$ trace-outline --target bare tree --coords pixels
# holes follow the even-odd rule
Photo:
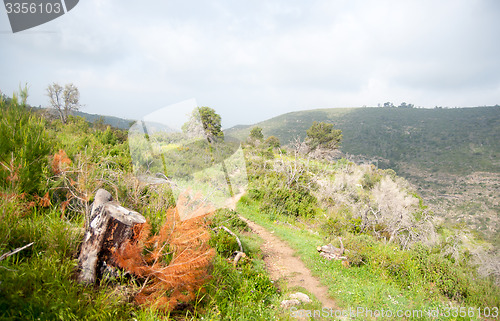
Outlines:
[[[79,102],[80,96],[79,91],[77,87],[71,83],[67,84],[63,87],[56,83],[53,83],[47,87],[47,95],[49,98],[52,109],[53,108],[57,111],[63,124],[67,122],[68,117],[71,112],[79,110],[81,106]]]

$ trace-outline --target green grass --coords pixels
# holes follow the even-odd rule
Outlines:
[[[390,310],[395,313],[399,310],[411,310],[430,311],[437,308],[444,309],[448,304],[457,305],[457,303],[447,300],[435,290],[432,294],[423,284],[417,284],[404,288],[396,282],[389,276],[384,274],[382,270],[368,264],[357,267],[344,268],[339,261],[329,261],[319,256],[316,249],[317,245],[323,245],[325,241],[321,236],[305,229],[300,230],[292,229],[283,224],[278,224],[276,220],[288,220],[278,216],[272,222],[265,213],[260,212],[254,203],[249,202],[247,198],[243,198],[238,205],[238,211],[244,216],[263,226],[288,243],[312,272],[328,289],[330,296],[337,302],[340,309],[355,309],[359,307],[372,310]],[[366,316],[357,319],[363,320]]]
[[[132,319],[143,320],[175,319],[196,320],[278,320],[282,311],[279,307],[281,295],[279,290],[269,278],[260,255],[261,240],[255,235],[245,231],[246,225],[235,217],[234,213],[214,219],[215,224],[223,224],[239,235],[248,258],[241,261],[236,269],[221,249],[214,261],[211,280],[206,284],[206,292],[199,292],[198,297],[187,309],[172,312],[169,316],[150,308],[142,308],[134,305],[123,292],[124,287],[132,287],[128,280],[109,281],[93,286],[84,286],[77,283],[75,277],[77,262],[76,256],[78,245],[82,238],[81,227],[83,223],[83,217],[76,217],[71,221],[61,219],[59,210],[54,209],[46,210],[32,209],[22,215],[18,210],[20,203],[2,201],[2,208],[0,224],[0,252],[3,253],[28,243],[35,242],[33,246],[0,262],[0,320],[128,320]],[[229,254],[235,249],[234,236],[226,245],[230,248]],[[223,233],[219,232],[215,239],[223,237]]]
[[[0,320],[114,320],[128,317],[130,307],[119,300],[118,296],[112,296],[109,288],[94,289],[77,284],[75,280],[75,273],[77,262],[74,256],[77,246],[83,235],[78,232],[82,222],[81,217],[73,222],[61,220],[59,212],[55,209],[45,210],[31,210],[23,218],[17,208],[20,204],[2,201],[3,213],[0,222],[0,234],[4,236],[1,240],[0,249],[4,252],[31,242],[35,242],[33,246],[14,255],[0,262]]]

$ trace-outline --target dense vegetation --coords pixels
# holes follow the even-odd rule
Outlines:
[[[3,138],[0,147],[0,203],[0,255],[34,241],[33,246],[0,260],[0,319],[11,320],[147,320],[170,319],[251,320],[289,319],[289,314],[278,306],[287,283],[275,284],[269,279],[260,256],[260,240],[250,233],[237,214],[247,216],[272,229],[290,244],[324,282],[341,307],[354,306],[427,309],[446,306],[499,307],[500,292],[488,260],[488,249],[469,234],[466,243],[455,230],[435,224],[425,203],[411,187],[391,170],[380,170],[370,166],[358,166],[344,159],[334,162],[311,160],[293,150],[280,149],[279,139],[255,135],[244,147],[249,182],[248,194],[240,200],[237,211],[219,210],[203,219],[211,236],[207,245],[215,252],[209,268],[205,269],[206,283],[194,291],[189,285],[177,292],[176,302],[165,310],[155,300],[169,298],[167,290],[160,296],[140,296],[145,285],[156,281],[142,278],[135,265],[119,277],[104,279],[93,287],[79,285],[75,279],[78,247],[82,239],[86,213],[98,188],[106,188],[118,202],[143,214],[148,220],[152,237],[144,236],[146,248],[155,242],[163,242],[169,215],[174,204],[170,188],[163,184],[145,184],[134,177],[127,133],[99,123],[91,124],[79,117],[68,117],[67,125],[41,115],[26,106],[27,93],[22,90],[19,96],[0,99],[0,132]],[[343,236],[350,268],[345,268],[338,262],[318,258],[316,246],[336,241]],[[239,248],[234,236],[216,227],[225,226],[240,237],[247,257],[234,266],[228,258]],[[165,268],[175,254],[169,253],[161,257]],[[322,308],[313,304],[306,308]]]
[[[500,106],[494,107],[461,108],[449,109],[442,108],[430,109],[406,108],[346,108],[322,109],[289,113],[271,119],[258,124],[266,136],[275,135],[285,145],[291,142],[296,137],[305,138],[307,130],[315,120],[333,123],[343,133],[342,149],[344,153],[374,157],[386,161],[385,167],[397,170],[398,162],[402,161],[413,164],[420,168],[453,173],[467,174],[476,171],[500,172]],[[232,135],[241,138],[247,137],[249,128],[240,128],[227,131]]]
[[[257,124],[265,136],[272,135],[277,136],[283,145],[293,143],[296,137],[304,139],[308,128],[316,121],[329,122],[342,131],[341,157],[347,158],[358,163],[372,163],[383,169],[391,168],[417,186],[420,193],[433,207],[434,211],[452,224],[464,224],[473,230],[477,230],[486,238],[495,244],[500,244],[500,232],[498,219],[500,212],[500,185],[498,181],[500,177],[500,106],[488,107],[462,108],[439,108],[431,109],[390,107],[378,108],[345,108],[323,109],[288,113]],[[248,135],[249,127],[239,126],[227,131],[231,135],[242,139]]]
[[[230,319],[242,315],[255,319],[273,319],[278,312],[268,307],[277,304],[279,293],[267,276],[258,253],[259,241],[252,235],[240,235],[248,259],[240,261],[238,270],[225,258],[238,248],[234,237],[222,231],[213,232],[210,244],[217,252],[211,263],[212,268],[203,272],[211,278],[190,299],[165,311],[157,308],[154,300],[146,302],[149,308],[142,308],[135,299],[140,291],[140,278],[127,276],[104,280],[95,286],[85,287],[76,282],[78,247],[82,239],[86,213],[98,188],[105,188],[113,193],[113,197],[123,205],[141,212],[148,220],[152,234],[165,228],[169,210],[173,205],[168,187],[143,184],[133,176],[126,132],[100,124],[92,125],[78,117],[69,117],[65,126],[58,120],[48,120],[29,108],[24,101],[15,96],[11,99],[3,97],[0,101],[0,129],[9,140],[2,140],[1,159],[1,186],[0,253],[5,254],[34,241],[33,245],[11,256],[3,257],[0,262],[0,320],[129,320],[156,320],[169,317],[186,318]],[[231,212],[222,211],[206,219],[211,228],[223,224],[238,234],[246,228]]]

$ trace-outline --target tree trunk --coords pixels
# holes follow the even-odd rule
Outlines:
[[[94,202],[91,210],[89,229],[86,231],[79,256],[79,273],[78,278],[79,282],[89,284],[94,283],[97,278],[101,277],[107,267],[116,265],[113,259],[113,253],[125,242],[133,237],[135,224],[143,224],[147,221],[141,214],[127,209],[112,201],[112,197],[110,193],[103,189],[99,189],[96,194]]]

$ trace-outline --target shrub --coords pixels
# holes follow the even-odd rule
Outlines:
[[[303,174],[295,180],[290,183],[285,174],[286,173],[267,170],[260,175],[256,175],[252,178],[249,190],[249,197],[260,202],[260,209],[263,211],[298,217],[307,217],[314,216],[317,209],[317,201],[316,197],[312,195],[309,185],[310,179],[307,174]]]
[[[262,264],[258,264],[252,260],[250,264],[244,265],[236,269],[224,259],[220,257],[216,257],[214,264],[213,278],[207,285],[208,299],[206,305],[208,311],[203,314],[203,318],[209,320],[276,320],[277,310],[272,308],[272,304],[278,304],[279,292],[267,275]]]
[[[0,182],[4,188],[15,186],[19,193],[37,194],[41,195],[45,194],[46,173],[48,172],[48,156],[51,150],[51,141],[45,128],[46,126],[45,121],[41,118],[28,110],[24,104],[18,103],[16,96],[9,103],[0,100],[0,108],[1,112],[0,117],[0,162],[1,166],[0,173]]]
[[[299,217],[307,217],[314,216],[317,201],[315,197],[311,195],[308,189],[302,188],[297,188],[289,189],[276,185],[270,185],[266,191],[261,204],[260,209],[267,212],[274,212],[277,214],[281,214]]]
[[[344,238],[344,247],[349,250],[344,254],[347,256],[350,263],[355,266],[358,266],[362,264],[367,264],[370,260],[370,254],[373,250],[373,248],[375,241],[372,236],[366,235],[359,235],[355,236],[349,235]]]
[[[212,236],[209,242],[209,245],[214,248],[219,255],[223,257],[230,257],[232,253],[239,250],[239,246],[237,242],[235,237],[222,229],[217,229],[219,230],[213,231]]]
[[[365,173],[363,176],[362,182],[361,184],[364,189],[372,189],[375,185],[377,183],[381,181],[382,176],[376,173]]]

